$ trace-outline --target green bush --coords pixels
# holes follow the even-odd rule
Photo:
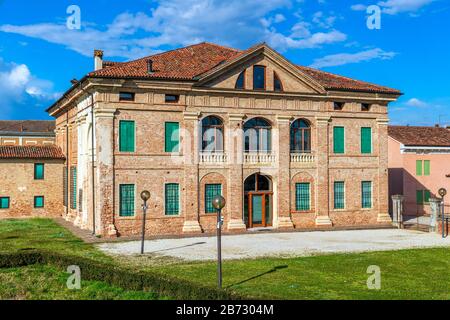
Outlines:
[[[0,268],[10,268],[19,267],[36,264],[49,264],[64,269],[71,265],[76,265],[80,267],[83,280],[101,281],[128,290],[136,291],[145,290],[150,290],[164,296],[168,296],[175,299],[195,300],[199,299],[204,300],[238,300],[249,297],[243,297],[233,292],[218,289],[200,285],[189,281],[149,272],[141,272],[131,270],[105,263],[96,261],[86,258],[37,250],[12,253],[0,254]]]

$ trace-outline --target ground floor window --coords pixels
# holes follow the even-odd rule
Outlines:
[[[343,181],[337,181],[335,182],[334,183],[334,209],[344,209],[345,207],[345,185]]]
[[[44,208],[44,197],[42,196],[35,196],[34,199],[34,208]]]
[[[124,216],[125,217],[130,216],[134,216],[135,212],[135,186],[131,184],[122,184],[124,185],[120,185],[120,196],[119,194],[120,200],[120,216]]]
[[[8,197],[0,197],[0,209],[9,209],[10,205],[10,198]]]
[[[370,181],[363,181],[362,184],[362,208],[371,208],[372,206],[372,182]]]
[[[179,213],[179,184],[171,183],[165,185],[165,214],[170,216],[171,215],[178,215]]]
[[[310,183],[297,183],[296,186],[296,211],[306,211],[310,210]]]
[[[74,165],[72,168],[71,166],[71,194],[71,209],[76,209],[77,207],[77,169]]]
[[[416,193],[416,202],[418,205],[422,205],[428,203],[431,197],[431,193],[430,190],[417,190]]]
[[[222,195],[222,185],[220,184],[206,184],[205,187],[205,213],[209,214],[210,213],[216,213],[216,209],[212,206],[212,202],[215,196]]]

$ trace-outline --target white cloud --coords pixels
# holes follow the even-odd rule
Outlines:
[[[391,15],[395,15],[401,13],[408,13],[413,14],[415,13],[424,7],[437,0],[387,0],[385,1],[380,1],[376,4],[382,8],[382,12]],[[366,10],[367,6],[362,4],[356,4],[351,6],[351,9],[357,11],[362,11]]]
[[[315,59],[311,67],[316,68],[321,68],[325,67],[338,66],[348,64],[364,62],[376,59],[386,60],[390,60],[396,56],[396,52],[387,52],[379,48],[378,48],[355,53],[343,53],[331,55],[326,56],[321,58]]]
[[[182,46],[204,41],[209,41],[240,48],[245,48],[258,42],[267,41],[280,50],[287,48],[314,48],[325,44],[344,41],[347,36],[338,30],[330,29],[335,18],[321,16],[314,27],[319,28],[327,27],[326,33],[319,30],[312,31],[305,21],[303,30],[292,28],[291,34],[286,34],[277,30],[277,24],[286,21],[286,17],[278,12],[282,9],[290,8],[293,0],[273,0],[269,1],[251,0],[231,0],[226,2],[219,0],[157,0],[155,8],[148,14],[142,12],[138,13],[123,13],[117,16],[106,28],[85,22],[81,30],[69,30],[64,23],[43,23],[31,25],[0,25],[0,31],[19,34],[30,37],[44,40],[51,43],[62,45],[85,56],[91,56],[94,48],[103,49],[107,57],[122,57],[131,59],[159,52],[162,46]]]
[[[2,98],[2,117],[9,113],[14,105],[26,101],[31,98],[40,101],[48,101],[55,98],[58,94],[53,91],[53,83],[49,81],[38,78],[32,74],[28,66],[24,64],[6,63],[0,58],[0,95]]]
[[[405,105],[411,107],[427,107],[429,104],[420,100],[416,98],[412,98],[406,102]]]

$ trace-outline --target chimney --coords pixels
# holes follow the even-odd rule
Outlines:
[[[147,69],[149,74],[153,74],[154,73],[153,66],[153,61],[150,59],[148,59],[147,62]]]
[[[435,126],[436,128],[440,128],[440,124],[435,124]]]
[[[103,68],[103,56],[104,52],[101,50],[94,50],[94,71],[95,71],[99,70]]]

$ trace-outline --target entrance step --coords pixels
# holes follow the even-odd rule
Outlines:
[[[424,232],[430,232],[430,227],[429,225],[419,224],[405,224],[403,225],[404,229],[413,230]]]
[[[271,232],[275,230],[275,228],[271,227],[266,227],[262,228],[252,228],[246,230],[249,232]]]

